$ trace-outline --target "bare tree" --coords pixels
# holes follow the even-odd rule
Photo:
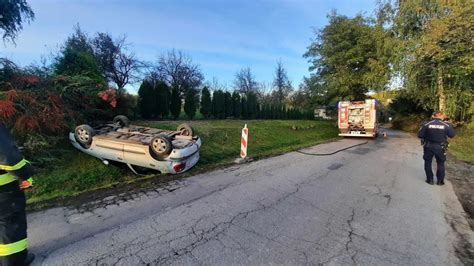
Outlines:
[[[242,93],[247,94],[251,92],[257,92],[258,90],[259,85],[252,73],[250,67],[249,67],[241,69],[239,72],[236,73],[234,83],[235,89]]]
[[[191,89],[197,91],[201,85],[204,79],[204,77],[198,65],[193,63],[191,58],[187,55],[180,51],[177,51],[173,49],[166,54],[161,55],[157,63],[152,72],[151,76],[158,79],[166,82],[170,87],[175,88],[179,91],[181,98],[184,98],[187,91]]]
[[[126,38],[122,37],[115,40],[107,33],[98,33],[93,40],[94,54],[99,65],[105,77],[110,81],[116,84],[119,92],[123,92],[126,85],[138,81],[140,78],[145,65],[142,61],[138,60],[135,54],[127,49],[129,45],[126,42]]]
[[[122,52],[118,54],[115,64],[115,66],[111,74],[112,79],[117,86],[120,92],[127,84],[133,83],[139,80],[141,76],[142,69],[145,67],[144,63],[137,59],[134,53],[127,53],[122,51]]]
[[[278,60],[275,70],[275,74],[273,84],[274,89],[275,89],[273,93],[276,103],[280,104],[282,105],[289,95],[293,89],[291,83],[288,78],[286,70],[283,66],[282,62]]]
[[[272,84],[264,81],[259,84],[257,95],[259,102],[259,103],[263,104],[268,105],[273,103],[272,94]]]
[[[305,79],[300,85],[298,90],[294,91],[289,94],[289,99],[290,103],[293,107],[297,107],[305,109],[310,108],[311,108],[312,102],[311,103],[312,95],[311,90],[308,86],[307,82]]]
[[[222,83],[217,79],[219,78],[213,77],[211,81],[207,81],[206,84],[207,87],[212,91],[222,90],[223,91],[227,91],[227,87],[226,84]]]

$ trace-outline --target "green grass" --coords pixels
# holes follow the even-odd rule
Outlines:
[[[474,122],[471,122],[456,130],[457,135],[454,138],[450,140],[450,146],[449,150],[452,155],[459,160],[465,161],[470,163],[474,163]]]
[[[316,144],[337,137],[337,129],[334,122],[320,121],[280,120],[253,120],[249,121],[235,120],[212,120],[208,121],[191,121],[190,123],[194,128],[197,135],[201,137],[203,145],[200,152],[201,158],[196,167],[192,171],[203,171],[229,164],[240,155],[240,144],[241,128],[247,123],[249,130],[248,156],[256,159],[280,154]],[[60,160],[50,169],[41,171],[35,178],[35,187],[28,193],[29,203],[36,203],[58,198],[73,196],[81,193],[109,187],[122,183],[128,183],[143,179],[132,175],[129,170],[116,167],[103,165],[99,160],[75,150],[71,147],[67,147]],[[174,130],[183,121],[150,122],[143,121],[137,123],[147,126]],[[146,178],[154,178],[153,175]],[[298,129],[294,130],[295,125]]]
[[[474,164],[474,122],[469,122],[471,123],[466,124],[461,127],[456,127],[456,135],[453,139],[449,139],[450,144],[449,149],[449,153],[453,155],[456,159]],[[423,120],[421,116],[414,115],[410,116],[404,116],[396,117],[392,124],[392,128],[414,133],[418,132],[419,129]]]
[[[88,191],[106,187],[125,181],[125,176],[119,168],[106,166],[96,159],[85,154],[71,150],[68,155],[69,159],[59,161],[58,165],[51,169],[41,171],[38,175],[34,177],[34,188],[28,192],[28,203],[34,203],[60,197],[73,196]]]
[[[240,151],[240,144],[241,130],[246,123],[250,131],[249,132],[248,156],[256,158],[279,154],[297,149],[303,147],[317,144],[323,141],[337,136],[337,129],[332,122],[313,121],[259,120],[244,121],[240,120],[216,120],[214,121],[194,121],[190,122],[191,126],[195,129],[197,135],[201,137],[203,144],[200,154],[201,158],[198,164],[198,168],[225,164],[239,157]],[[175,129],[180,122],[144,122],[141,124],[152,127],[159,127],[167,129]],[[302,128],[297,130],[292,129],[292,125]]]

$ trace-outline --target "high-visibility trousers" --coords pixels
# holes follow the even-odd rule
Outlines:
[[[25,207],[26,209],[26,200],[24,192],[19,188],[19,184],[17,180],[0,186],[0,266],[21,265],[25,264],[27,253],[27,225]]]

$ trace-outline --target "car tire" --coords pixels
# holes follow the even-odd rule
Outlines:
[[[180,124],[177,128],[177,131],[180,132],[180,135],[185,136],[194,136],[194,130],[189,124],[185,123],[182,123],[184,124]]]
[[[94,134],[94,132],[93,128],[88,125],[83,124],[85,125],[80,125],[75,128],[74,135],[77,142],[84,148],[88,149],[91,145]]]
[[[153,157],[154,158],[160,160],[162,159],[171,153],[172,148],[172,144],[171,140],[168,136],[164,135],[159,135],[157,136],[152,138],[151,142],[150,143],[150,152]]]
[[[114,116],[113,122],[114,124],[118,123],[121,127],[129,127],[130,123],[129,117],[128,119],[127,117],[123,115],[119,115],[115,117]]]

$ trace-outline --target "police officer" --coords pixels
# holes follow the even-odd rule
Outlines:
[[[0,266],[21,265],[27,265],[33,261],[34,255],[28,252],[26,211],[25,213],[26,199],[23,190],[32,186],[32,181],[33,169],[28,161],[24,159],[15,144],[9,131],[0,123]]]
[[[431,185],[435,184],[433,181],[432,160],[434,156],[436,158],[437,166],[436,176],[438,185],[444,185],[445,170],[444,163],[446,160],[446,155],[448,143],[447,139],[455,136],[455,132],[453,126],[443,121],[444,115],[440,112],[435,112],[432,117],[432,120],[424,124],[418,132],[418,136],[422,141],[424,154],[423,155],[425,172],[427,177],[426,182]]]

